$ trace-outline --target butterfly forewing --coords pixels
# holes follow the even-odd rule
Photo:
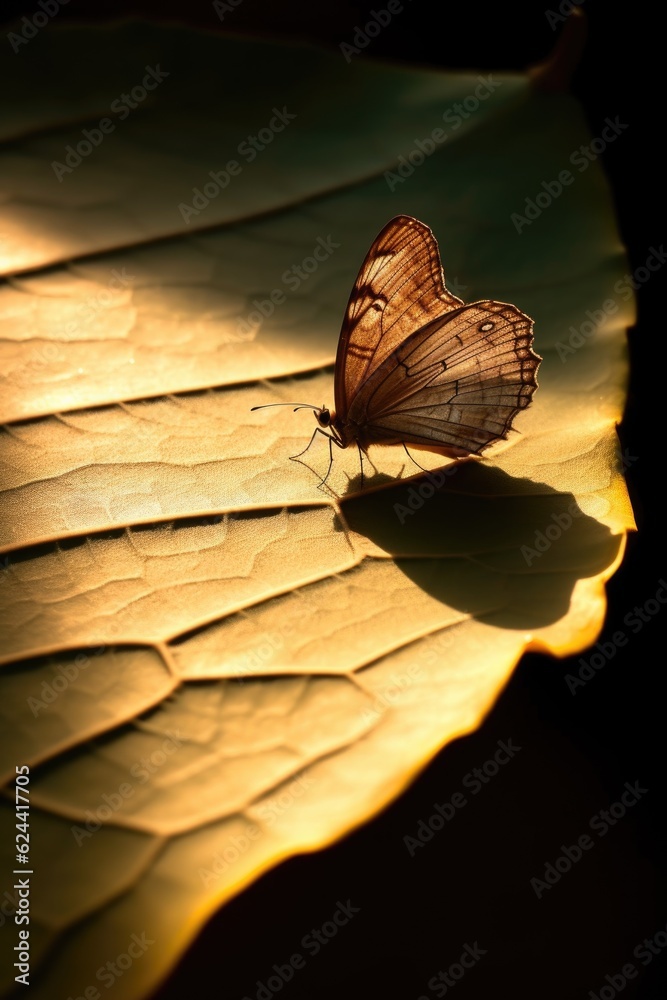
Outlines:
[[[335,371],[335,396],[336,412],[340,421],[345,424],[350,406],[364,384],[406,339],[435,319],[462,305],[462,301],[446,289],[437,243],[429,228],[414,218],[401,215],[388,223],[374,242],[362,266],[349,299],[338,347]]]

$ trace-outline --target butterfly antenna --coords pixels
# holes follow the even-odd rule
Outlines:
[[[316,407],[312,404],[290,403],[284,403],[265,404],[251,407],[251,411],[258,410],[264,408],[288,405],[295,407],[294,413],[298,408],[308,408],[316,412],[320,410],[320,408]]]

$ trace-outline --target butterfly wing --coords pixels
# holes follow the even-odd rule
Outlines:
[[[409,336],[435,319],[461,306],[462,301],[446,289],[437,243],[430,229],[410,216],[398,216],[389,222],[374,241],[359,272],[348,303],[338,345],[335,370],[335,409],[340,422],[345,423],[350,406],[362,386]]]
[[[348,417],[360,444],[405,442],[455,456],[478,452],[495,440],[506,437],[516,414],[528,405],[537,385],[536,374],[541,358],[532,351],[532,320],[513,305],[492,301],[480,301],[449,312],[414,332],[392,352],[364,383],[353,400]]]

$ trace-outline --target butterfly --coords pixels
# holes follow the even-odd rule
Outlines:
[[[330,454],[329,476],[333,459],[332,444],[342,449],[354,444],[366,455],[371,445],[409,445],[456,459],[479,453],[493,442],[507,437],[515,416],[529,405],[537,385],[536,372],[542,359],[533,352],[533,320],[512,304],[487,299],[467,304],[446,288],[437,241],[428,226],[412,217],[401,215],[391,220],[376,237],[358,274],[346,308],[335,361],[334,392],[335,410],[308,404],[271,404],[313,409],[318,424],[306,449],[292,458],[305,454],[317,433],[328,437]]]

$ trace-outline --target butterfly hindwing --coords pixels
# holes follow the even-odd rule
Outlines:
[[[399,442],[430,447],[451,454],[477,453],[493,441],[506,436],[517,413],[528,405],[537,384],[535,376],[540,360],[532,351],[532,320],[513,305],[491,301],[480,301],[448,312],[407,337],[362,385],[350,408],[349,419],[363,429],[363,444]]]
[[[373,243],[360,270],[348,303],[339,341],[335,372],[335,399],[337,416],[344,422],[353,400],[363,385],[383,363],[410,335],[448,312],[461,306],[463,302],[446,289],[437,243],[429,228],[417,220],[407,216],[398,216],[387,224]]]

